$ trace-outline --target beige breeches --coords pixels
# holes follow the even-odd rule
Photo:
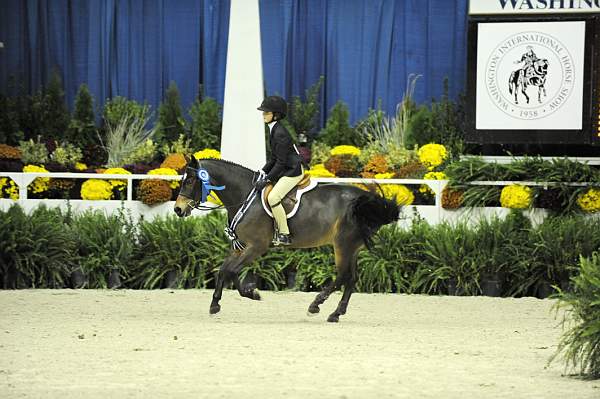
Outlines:
[[[279,233],[284,234],[289,234],[289,230],[285,211],[281,202],[285,195],[291,191],[303,178],[303,173],[298,176],[292,177],[283,176],[279,179],[269,194],[267,199],[271,209],[278,228]]]

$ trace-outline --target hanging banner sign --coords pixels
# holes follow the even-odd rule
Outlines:
[[[537,14],[542,13],[547,14],[558,13],[562,14],[569,13],[600,13],[600,0],[470,0],[469,5],[469,15],[490,14]]]
[[[559,22],[479,23],[477,33],[476,124],[476,129],[504,130],[582,130],[583,96],[583,79],[585,32],[585,21]]]

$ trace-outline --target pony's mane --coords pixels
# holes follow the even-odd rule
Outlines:
[[[205,160],[215,161],[220,162],[238,167],[239,167],[246,170],[246,171],[251,172],[253,173],[254,171],[242,165],[229,160],[213,158],[205,158]]]

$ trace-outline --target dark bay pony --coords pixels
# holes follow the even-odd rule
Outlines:
[[[337,289],[344,287],[344,292],[337,308],[327,319],[331,322],[339,322],[339,316],[345,314],[357,276],[357,256],[363,246],[369,246],[371,238],[381,226],[398,220],[399,208],[395,202],[354,186],[335,184],[321,184],[304,194],[296,214],[288,220],[293,242],[291,248],[306,248],[330,245],[334,246],[337,277],[319,293],[309,307],[307,311],[314,314],[319,312],[319,306]],[[217,193],[227,210],[230,222],[250,193],[258,173],[232,162],[214,159],[193,160],[188,163],[174,209],[175,213],[181,217],[188,216],[193,208],[198,206],[201,201],[203,184],[214,187],[221,186],[222,190]],[[269,250],[274,231],[273,219],[264,211],[259,197],[256,196],[234,231],[245,246],[243,250],[233,250],[220,267],[210,308],[211,315],[219,312],[223,286],[232,281],[241,296],[256,300],[261,298],[253,287],[242,286],[238,275],[244,265],[248,264]]]

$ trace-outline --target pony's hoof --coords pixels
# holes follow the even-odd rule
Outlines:
[[[318,314],[320,312],[320,308],[317,306],[310,305],[308,309],[308,314],[311,315]]]
[[[339,322],[339,315],[335,314],[333,314],[329,316],[327,320],[328,322],[332,322],[336,323]]]
[[[209,311],[210,314],[212,315],[216,314],[220,312],[221,306],[217,304],[215,305],[211,305]]]
[[[261,297],[259,293],[258,289],[254,289],[251,293],[251,299],[254,300],[261,300]]]

